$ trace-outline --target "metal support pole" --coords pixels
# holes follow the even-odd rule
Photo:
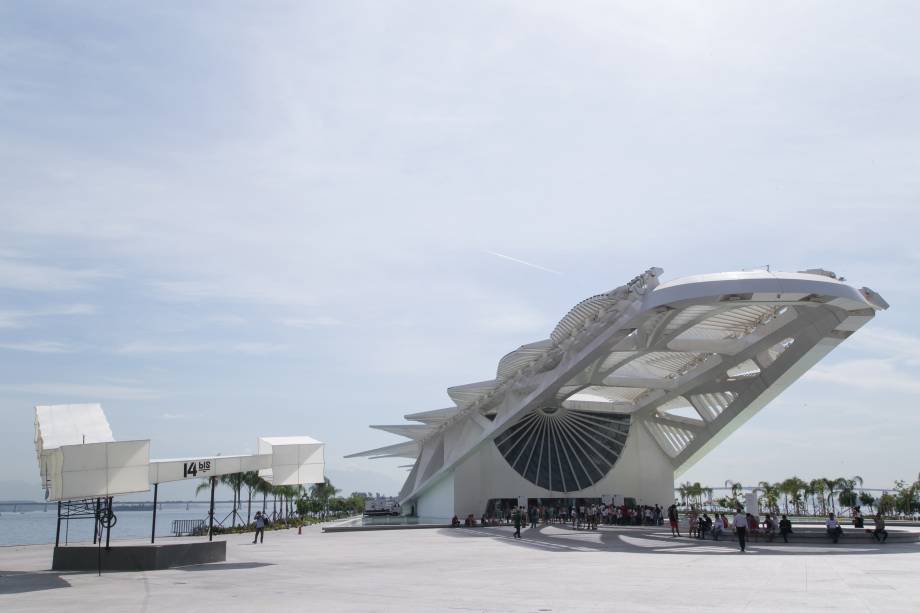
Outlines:
[[[113,514],[112,511],[112,507],[113,497],[108,497],[107,502],[107,515],[106,542],[105,548],[108,552],[110,549],[110,539],[112,522],[111,519]]]
[[[96,497],[95,504],[94,516],[93,535],[93,544],[97,544],[97,539],[101,539],[100,524],[100,499]]]
[[[152,519],[151,540],[151,544],[153,544],[155,540],[156,517],[157,509],[158,483],[154,484],[153,508]]]
[[[60,529],[61,517],[61,508],[62,504],[61,501],[58,501],[57,522],[56,534],[55,547],[59,546]]]
[[[211,477],[211,493],[210,497],[209,520],[209,529],[208,533],[209,541],[213,541],[213,533],[214,511],[214,504],[215,492],[217,481],[216,477]]]

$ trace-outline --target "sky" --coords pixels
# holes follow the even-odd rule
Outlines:
[[[765,266],[788,272],[821,266],[877,291],[892,305],[682,477],[703,484],[860,475],[870,487],[887,487],[920,471],[916,434],[920,425],[920,323],[917,319],[920,212],[920,42],[915,33],[920,7],[910,2],[334,2],[12,2],[0,3],[0,325],[0,498],[41,498],[32,439],[34,404],[101,402],[117,439],[150,438],[152,458],[253,452],[259,435],[306,434],[327,442],[327,473],[341,489],[397,493],[408,460],[343,459],[343,455],[402,440],[366,426],[401,422],[404,414],[450,406],[446,387],[493,378],[498,359],[519,345],[545,338],[572,304],[622,284],[652,265],[664,268],[664,278]],[[190,496],[180,484],[160,496]]]

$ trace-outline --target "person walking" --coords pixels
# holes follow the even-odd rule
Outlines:
[[[673,504],[668,507],[668,515],[672,536],[680,537],[678,518],[678,513],[676,504]]]
[[[522,520],[520,508],[516,508],[513,514],[513,523],[515,528],[514,537],[520,539],[521,537],[521,526]]]
[[[254,518],[255,528],[255,534],[253,542],[254,545],[258,541],[263,544],[264,538],[265,518],[261,511],[257,511]]]
[[[738,540],[740,549],[743,553],[745,551],[746,543],[746,536],[748,521],[746,514],[745,515],[740,508],[736,510],[733,520],[733,523]]]
[[[779,529],[785,543],[788,543],[788,535],[792,533],[792,529],[791,522],[784,513],[781,518],[779,525]]]

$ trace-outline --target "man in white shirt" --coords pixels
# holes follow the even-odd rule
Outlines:
[[[741,552],[745,551],[746,542],[745,540],[747,528],[747,519],[745,514],[739,509],[737,509],[733,519],[733,525],[735,529]]]
[[[834,513],[829,513],[828,518],[826,522],[827,533],[832,539],[834,543],[837,543],[839,538],[842,533],[842,529],[839,524],[835,517]]]

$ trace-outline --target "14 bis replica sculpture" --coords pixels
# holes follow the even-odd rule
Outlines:
[[[831,272],[818,269],[792,273],[762,271],[707,274],[658,283],[663,270],[654,267],[623,286],[580,302],[561,320],[548,338],[523,346],[500,359],[495,379],[448,388],[454,407],[406,415],[411,424],[371,426],[409,439],[405,442],[347,456],[414,458],[415,462],[398,498],[404,513],[440,519],[492,511],[504,501],[600,499],[666,505],[672,501],[675,475],[679,476],[888,304],[869,288],[855,289]]]

